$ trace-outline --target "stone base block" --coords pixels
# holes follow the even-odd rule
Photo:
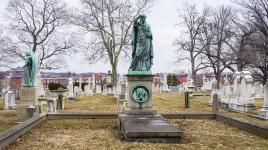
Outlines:
[[[25,106],[21,106],[17,108],[17,115],[20,122],[21,120],[21,122],[25,121],[30,118],[34,116],[35,115],[39,114],[39,108],[36,106],[32,106],[28,107],[30,106],[27,106],[23,107]],[[32,111],[33,110],[35,111]]]
[[[40,113],[47,113],[48,111],[48,103],[44,101],[43,101],[41,102],[40,103]]]
[[[268,120],[268,105],[267,107],[263,107],[259,112],[259,115],[265,119]]]
[[[37,106],[38,104],[38,94],[37,90],[39,90],[35,87],[22,87],[21,90],[21,95],[20,99],[21,103],[20,106],[28,106],[32,105]]]
[[[228,108],[232,109],[236,111],[243,112],[248,112],[250,110],[256,109],[256,105],[255,104],[251,104],[241,105],[242,104],[229,103],[228,106]]]
[[[129,115],[155,115],[156,113],[156,111],[151,109],[133,109],[125,108],[124,114]]]
[[[182,135],[182,131],[181,131],[174,126],[169,123],[167,119],[165,119],[160,115],[121,115],[119,116],[120,122],[119,126],[127,142],[128,141],[135,141],[156,142],[161,142],[165,143],[176,142],[176,143],[180,142],[181,137]]]
[[[128,84],[127,89],[127,93],[126,97],[127,101],[127,108],[136,110],[139,109],[150,109],[152,108],[152,104],[151,100],[152,96],[152,91],[153,75],[135,74],[128,74],[127,77]],[[134,101],[131,96],[131,93],[134,88],[138,86],[143,86],[147,88],[149,92],[149,100],[145,101],[147,102],[139,103]]]

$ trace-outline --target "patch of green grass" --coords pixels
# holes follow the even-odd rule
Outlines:
[[[148,149],[152,150],[161,149],[190,149],[188,150],[197,149],[257,149],[264,150],[268,148],[268,140],[235,128],[229,126],[213,120],[193,120],[183,119],[171,120],[171,123],[183,131],[183,136],[180,144],[166,144],[142,142],[126,142],[118,129],[116,120],[108,120],[92,119],[90,120],[50,120],[41,124],[30,132],[20,138],[12,145],[8,149],[12,150],[29,149],[117,149],[142,149],[146,150]]]

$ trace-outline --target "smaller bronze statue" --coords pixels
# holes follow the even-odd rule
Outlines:
[[[132,62],[129,69],[131,71],[150,71],[153,63],[153,50],[152,39],[153,39],[151,30],[150,26],[146,23],[146,17],[144,14],[140,14],[134,21],[133,29],[132,34]]]
[[[25,60],[25,64],[23,68],[24,68],[24,86],[27,87],[33,87],[35,85],[36,75],[38,68],[38,61],[36,56],[34,52],[32,51],[30,51],[26,53]]]

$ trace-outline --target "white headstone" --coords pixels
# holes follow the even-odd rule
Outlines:
[[[36,76],[35,86],[37,87],[37,92],[38,96],[45,96],[45,92],[42,79],[41,76],[40,70],[38,69]]]
[[[96,93],[102,93],[101,86],[100,84],[96,84]]]
[[[5,93],[4,97],[3,101],[4,99],[4,109],[6,109],[13,108],[11,109],[15,108],[16,105],[15,100],[15,93],[13,91],[9,91]]]
[[[8,93],[11,89],[11,80],[12,76],[10,75],[8,75],[4,81],[4,85],[2,91],[3,106],[3,109],[9,109],[9,95]]]
[[[266,119],[268,119],[268,81],[267,81],[264,87],[264,102],[262,108],[259,112],[259,115],[265,118]]]
[[[7,91],[5,94],[4,92],[3,99],[3,104],[4,108],[2,109],[6,110],[9,109],[9,103]]]
[[[85,96],[93,96],[93,91],[90,87],[90,85],[85,85],[84,90],[85,90],[84,94],[85,92]]]
[[[96,89],[96,85],[95,74],[93,74],[92,89],[94,89],[92,90]]]
[[[113,87],[112,86],[108,86],[107,89],[107,95],[113,95]]]
[[[229,107],[232,109],[243,112],[246,112],[251,109],[255,108],[255,104],[252,93],[252,87],[253,79],[249,71],[243,71],[241,72],[236,72],[236,77],[235,75],[234,83],[232,89],[232,96],[230,100]]]
[[[44,101],[40,103],[40,112],[43,113],[47,113],[48,111],[48,106],[47,102],[44,102]]]
[[[169,90],[169,88],[167,82],[167,73],[165,71],[164,76],[163,87],[163,91],[168,92]]]
[[[16,104],[15,99],[15,93],[13,91],[9,91],[8,93],[9,107],[10,108],[15,108]]]
[[[67,98],[70,99],[75,99],[75,95],[73,85],[73,79],[71,78],[69,78],[68,89],[68,94]]]
[[[260,83],[259,82],[255,82],[254,85],[254,89],[255,97],[253,98],[263,98],[264,94],[263,96],[263,88],[262,88]]]
[[[78,86],[74,86],[74,94],[76,95],[80,92],[80,88]]]

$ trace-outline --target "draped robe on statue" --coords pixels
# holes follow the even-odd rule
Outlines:
[[[24,72],[24,86],[29,87],[35,86],[34,85],[36,78],[36,74],[38,67],[38,62],[36,56],[34,52],[31,51],[26,53],[25,61]]]
[[[132,38],[132,62],[130,67],[129,70],[134,71],[150,71],[153,61],[153,51],[152,38],[152,34],[150,26],[144,22],[145,23],[141,23],[136,20],[138,19],[136,19],[133,27]]]

